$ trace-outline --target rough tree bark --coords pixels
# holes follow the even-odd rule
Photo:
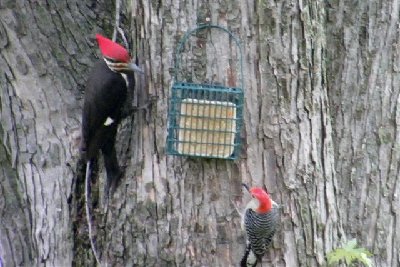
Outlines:
[[[70,134],[80,125],[81,101],[86,75],[95,58],[96,51],[93,33],[111,27],[112,19],[107,14],[113,13],[113,7],[105,1],[101,2],[82,3],[78,1],[2,1],[0,3],[0,48],[1,122],[0,126],[1,138],[1,155],[0,256],[4,266],[71,266],[73,251],[72,221],[68,203],[71,198],[73,176],[73,169],[67,165],[74,164]]]
[[[327,7],[327,30],[329,34],[327,40],[327,70],[327,83],[335,143],[334,147],[338,180],[336,192],[339,206],[340,216],[347,237],[357,237],[360,243],[373,252],[376,266],[400,266],[400,186],[399,159],[400,155],[399,144],[400,133],[398,128],[400,120],[399,106],[400,64],[400,3],[396,1],[358,1],[353,3],[332,1]]]
[[[400,266],[400,230],[399,133],[396,128],[399,123],[400,35],[398,1],[324,1],[320,0],[252,1],[122,1],[135,49],[146,75],[139,78],[132,105],[140,106],[150,101],[151,105],[123,121],[118,136],[119,161],[125,168],[125,177],[112,198],[108,210],[98,201],[94,222],[97,236],[97,245],[104,263],[115,266],[236,266],[244,250],[244,235],[233,202],[242,207],[247,198],[242,192],[241,182],[257,185],[266,184],[273,198],[282,205],[280,228],[264,261],[271,266],[325,266],[325,254],[348,238],[357,238],[360,244],[373,252],[375,266]],[[62,266],[95,264],[88,245],[86,227],[79,211],[80,197],[73,195],[79,185],[75,178],[76,153],[71,135],[79,127],[85,78],[98,50],[94,43],[94,32],[112,34],[114,7],[107,1],[86,2],[68,1],[0,1],[0,82],[1,90],[0,123],[0,259],[4,266]],[[174,50],[184,32],[204,22],[223,25],[241,39],[244,57],[245,91],[245,125],[242,134],[244,145],[240,160],[230,161],[170,157],[165,151],[168,99],[173,74]],[[193,41],[205,48],[192,57],[184,55],[186,63],[193,62],[193,77],[229,82],[238,76],[230,59],[236,56],[234,45],[225,34],[206,32],[207,41],[196,35]],[[104,171],[100,163],[98,185],[104,182]],[[100,185],[99,195],[94,195],[96,202],[102,198]]]

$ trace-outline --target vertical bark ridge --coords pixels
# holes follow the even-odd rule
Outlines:
[[[342,176],[338,183],[340,196],[347,195],[349,198],[339,197],[339,205],[350,207],[340,211],[347,238],[357,238],[360,244],[373,252],[376,266],[400,266],[399,258],[393,249],[399,247],[399,237],[392,231],[398,227],[398,208],[392,206],[392,195],[388,192],[396,192],[396,183],[398,179],[397,121],[398,79],[398,73],[395,69],[395,63],[400,54],[395,50],[398,45],[399,1],[367,1],[354,4],[346,3],[334,4],[330,6],[328,30],[331,33],[328,38],[331,42],[328,56],[331,60],[328,65],[331,74],[336,73],[336,77],[329,75],[328,80],[331,106],[335,107],[333,114],[333,123],[336,157],[342,160],[336,161],[336,170]],[[343,40],[343,44],[338,44],[335,40]],[[344,12],[350,8],[356,12]]]

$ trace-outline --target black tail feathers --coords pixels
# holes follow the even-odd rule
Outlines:
[[[254,263],[248,263],[249,257],[251,253],[251,246],[249,242],[246,247],[245,253],[240,262],[240,267],[256,267],[257,263],[262,261],[257,257]],[[251,264],[253,265],[250,265]]]

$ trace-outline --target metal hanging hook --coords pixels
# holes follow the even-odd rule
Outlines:
[[[244,88],[243,65],[243,59],[242,50],[241,46],[240,41],[232,32],[225,28],[221,26],[212,24],[202,24],[197,27],[185,33],[185,34],[181,39],[178,44],[176,51],[174,69],[174,81],[178,81],[178,75],[180,67],[181,59],[181,53],[183,49],[184,45],[191,36],[193,34],[197,32],[202,30],[211,28],[221,30],[225,32],[233,39],[235,43],[238,48],[238,55],[240,71],[240,88]]]

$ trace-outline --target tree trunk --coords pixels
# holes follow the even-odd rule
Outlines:
[[[133,54],[137,55],[146,75],[136,77],[137,85],[129,104],[137,107],[146,106],[122,121],[118,134],[117,147],[119,161],[125,172],[124,178],[107,205],[103,201],[104,167],[100,156],[97,172],[92,177],[93,222],[96,247],[104,264],[115,266],[237,266],[244,252],[245,237],[235,205],[243,209],[250,196],[242,191],[241,182],[258,187],[265,184],[273,199],[281,204],[280,225],[272,245],[264,259],[268,266],[325,266],[327,253],[348,239],[357,238],[359,244],[373,252],[374,266],[400,266],[400,228],[399,135],[397,128],[400,118],[398,110],[400,70],[399,1],[360,1],[356,2],[311,0],[261,1],[203,1],[122,1],[122,23],[128,36],[133,38]],[[1,91],[0,126],[0,266],[86,266],[95,264],[88,240],[83,201],[83,178],[77,169],[78,155],[76,148],[81,118],[82,96],[87,75],[98,51],[93,35],[98,32],[111,37],[115,13],[108,1],[70,1],[52,1],[0,2],[0,80]],[[184,33],[202,23],[218,24],[228,29],[242,41],[245,102],[242,154],[236,161],[171,156],[166,154],[168,98],[174,74],[175,50]],[[193,35],[182,57],[181,79],[202,83],[206,80],[233,86],[240,81],[235,43],[223,32],[213,29]]]
[[[347,238],[356,237],[360,243],[374,254],[375,266],[400,266],[400,202],[399,147],[400,133],[398,127],[400,120],[399,104],[400,66],[400,3],[396,1],[360,1],[351,3],[339,2],[327,6],[328,31],[327,46],[328,68],[327,84],[335,144],[334,148],[336,163],[335,168],[338,176],[337,191],[337,201],[339,209],[341,221]]]
[[[73,165],[75,161],[71,136],[80,126],[82,96],[87,73],[95,59],[94,32],[110,29],[112,19],[105,15],[113,13],[113,7],[105,4],[108,1],[98,1],[91,4],[78,1],[0,1],[0,68],[1,104],[0,112],[1,152],[0,251],[0,259],[4,266],[71,266],[75,238],[72,234],[72,221],[69,205],[72,198],[74,175]]]

